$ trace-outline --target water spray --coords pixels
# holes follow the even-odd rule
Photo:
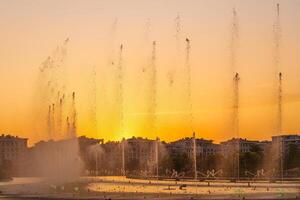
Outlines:
[[[237,12],[235,8],[233,8],[232,15],[231,33],[230,50],[230,55],[231,69],[234,73],[236,70],[236,64],[237,52],[239,36],[239,28],[238,17]]]
[[[190,39],[186,38],[186,47],[185,64],[186,76],[186,82],[187,100],[189,117],[189,126],[190,130],[193,134],[193,140],[192,138],[193,146],[193,156],[194,174],[194,179],[197,179],[197,168],[196,149],[196,141],[194,129],[194,116],[193,112],[192,93],[192,85],[191,74],[190,55],[191,47],[190,43]]]
[[[150,96],[151,94],[150,101],[151,101],[150,106],[150,112],[151,120],[150,124],[151,126],[151,130],[154,136],[156,133],[156,123],[157,101],[157,78],[156,59],[156,41],[153,41],[152,46],[151,62],[150,67]]]
[[[278,80],[277,85],[278,83],[277,98],[277,104],[278,102],[277,109],[277,122],[276,133],[279,135],[283,134],[282,133],[282,76],[280,64],[281,58],[280,54],[281,40],[281,34],[280,13],[280,6],[278,2],[276,5],[276,14],[275,21],[273,27],[274,42],[273,57],[274,65],[275,69],[278,74]],[[280,141],[278,154],[280,160],[279,163],[281,180],[283,181],[283,164],[284,160],[283,158],[284,154],[283,149],[283,141]]]
[[[71,133],[70,132],[70,124],[69,117],[67,117],[66,120],[66,134],[64,134],[68,137],[70,137]]]
[[[72,95],[72,120],[71,135],[70,134],[71,138],[73,138],[77,136],[77,114],[76,110],[75,97],[75,92],[73,92]]]
[[[282,133],[282,74],[283,73],[279,72],[278,77],[278,119],[277,126],[278,124],[277,131],[278,135],[281,135]],[[283,170],[284,162],[284,150],[283,137],[281,137],[279,154],[280,160],[280,171],[281,181],[283,181],[283,174],[284,168]]]
[[[281,32],[280,15],[280,6],[278,3],[276,6],[276,14],[275,21],[273,27],[273,32],[274,42],[273,47],[274,45],[273,54],[273,59],[275,67],[275,69],[277,72],[280,71],[280,55],[281,37]]]
[[[126,171],[125,164],[125,141],[126,141],[124,137],[122,140],[121,146],[122,145],[121,149],[122,147],[122,170],[123,176],[126,176],[126,172],[125,169]]]
[[[52,135],[51,133],[52,137],[54,137],[56,136],[56,132],[55,119],[55,105],[53,102],[51,110],[51,125]]]
[[[118,98],[119,112],[119,133],[122,134],[123,134],[124,128],[124,87],[123,89],[124,82],[124,78],[123,61],[123,46],[121,43],[119,51],[119,55],[117,69],[117,76]]]
[[[192,95],[192,86],[191,81],[192,83],[191,77],[191,73],[190,56],[190,52],[191,48],[190,41],[187,37],[186,40],[186,52],[185,63],[186,75],[187,97],[187,103],[189,107],[188,106],[189,118],[189,122],[190,130],[193,134],[194,130],[193,124],[194,118],[193,112]]]
[[[234,164],[234,169],[237,180],[239,180],[240,172],[240,165],[239,161],[240,153],[240,148],[239,127],[239,79],[240,81],[239,73],[235,72],[237,71],[237,52],[239,40],[239,27],[238,16],[236,8],[233,8],[232,13],[231,31],[230,50],[230,61],[231,73],[232,71],[234,77],[233,80],[233,107],[232,126],[232,130],[235,138],[236,137],[234,152],[236,159],[235,164],[236,162],[236,167]]]
[[[95,154],[95,160],[96,170],[95,168],[96,172],[96,176],[98,176],[98,152],[96,149]]]
[[[90,82],[91,80],[91,93],[90,100],[91,98],[90,106],[90,110],[91,116],[90,116],[93,128],[95,132],[95,135],[98,136],[98,131],[97,110],[97,73],[95,67],[94,67],[92,72]]]
[[[146,20],[145,27],[145,42],[147,45],[149,41],[149,37],[151,32],[151,21],[149,18]]]
[[[182,29],[181,20],[180,13],[177,13],[177,15],[174,22],[175,22],[175,26],[176,34],[175,32],[176,44],[176,50],[177,56],[179,56],[181,48],[181,35]]]
[[[237,156],[236,160],[237,168],[237,180],[239,180],[240,172],[240,165],[239,161],[240,153],[240,144],[239,127],[239,82],[240,80],[239,73],[236,73],[234,77],[234,95],[233,112],[233,120],[234,136],[235,134],[237,138],[236,145],[236,150]]]
[[[156,58],[156,41],[153,41],[152,46],[151,60],[150,67],[150,103],[149,107],[150,109],[149,111],[151,119],[150,123],[152,134],[155,135],[157,134],[157,126],[156,128],[157,122],[157,118],[156,114],[157,110],[157,77]],[[155,153],[156,173],[158,179],[158,167],[159,163],[158,156],[158,139],[157,139],[154,145],[155,145]]]
[[[121,43],[119,51],[119,55],[117,69],[117,78],[118,96],[119,114],[119,132],[121,135],[124,134],[124,90],[123,86],[124,82],[123,60],[123,46]],[[122,167],[123,175],[126,176],[125,167],[125,141],[124,137],[121,144],[122,152]]]
[[[175,32],[176,48],[176,52],[175,63],[173,67],[169,70],[167,74],[168,82],[169,86],[171,87],[173,86],[175,81],[174,82],[176,72],[178,67],[178,63],[180,63],[181,55],[181,47],[182,29],[180,13],[177,13],[177,15],[174,21]]]
[[[196,136],[194,131],[193,133],[193,140],[192,138],[193,146],[193,157],[194,173],[194,179],[197,180],[197,156],[196,141]]]
[[[63,94],[61,97],[60,91],[58,91],[57,96],[56,105],[58,105],[57,107],[57,111],[55,116],[56,118],[56,136],[61,136],[62,122],[63,105]]]
[[[51,105],[49,105],[48,108],[47,123],[47,129],[48,135],[51,139],[52,135],[51,120]]]
[[[58,113],[57,126],[57,130],[59,135],[61,135],[62,131],[62,119],[63,115],[62,117],[63,113],[63,98],[60,98],[59,101],[59,108]]]
[[[45,126],[40,126],[41,130],[37,130],[40,132],[48,132],[48,137],[52,139],[57,136],[60,131],[61,122],[60,115],[60,109],[61,111],[60,102],[60,93],[65,91],[65,84],[64,80],[65,74],[65,67],[64,62],[66,57],[67,51],[67,46],[69,39],[66,39],[63,44],[57,47],[52,54],[46,58],[39,69],[38,80],[38,85],[39,87],[37,91],[38,94],[36,96],[39,98],[37,102],[36,107],[40,107],[36,111],[36,120],[39,120],[41,114],[43,116],[48,115],[47,120]],[[53,110],[49,112],[49,108],[47,113],[46,106],[51,105],[52,107],[52,103],[55,103],[57,108],[53,115]],[[48,129],[45,131],[45,127]]]
[[[159,178],[159,148],[160,140],[157,136],[155,143],[155,156],[156,170],[156,174],[158,180]]]

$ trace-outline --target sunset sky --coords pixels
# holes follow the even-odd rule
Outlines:
[[[276,17],[276,4],[280,2],[280,23],[281,33],[279,57],[280,62],[279,69],[283,74],[283,133],[298,133],[300,129],[300,12],[300,1],[291,0],[171,0],[55,0],[0,0],[0,133],[16,135],[30,138],[30,143],[43,139],[48,139],[46,131],[34,128],[39,124],[46,124],[47,113],[38,113],[41,117],[37,119],[37,108],[46,102],[36,102],[36,97],[43,92],[39,87],[39,69],[46,58],[69,37],[64,65],[66,72],[60,75],[61,81],[66,83],[66,95],[71,95],[72,91],[76,91],[76,105],[78,120],[78,135],[115,140],[125,137],[138,136],[153,138],[158,136],[163,140],[169,141],[192,135],[189,120],[189,107],[186,96],[187,87],[185,80],[185,38],[189,37],[191,46],[190,59],[192,87],[191,93],[194,122],[192,126],[198,137],[212,139],[218,142],[235,136],[232,131],[233,73],[230,60],[232,29],[232,8],[237,10],[238,32],[236,51],[236,70],[240,75],[240,108],[239,112],[240,136],[252,139],[267,139],[276,134],[277,98],[276,68],[274,64],[274,36],[273,27]],[[149,131],[149,116],[146,108],[149,103],[149,89],[147,85],[147,71],[150,62],[152,41],[156,41],[157,97],[156,132]],[[116,85],[116,66],[120,44],[123,44],[124,90],[124,126],[122,132],[119,128],[117,95],[115,95]],[[97,119],[92,118],[96,107]],[[93,83],[93,71],[97,73]],[[98,102],[93,102],[95,95]]]

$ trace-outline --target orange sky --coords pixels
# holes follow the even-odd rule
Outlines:
[[[29,137],[31,142],[47,137],[46,130],[36,129],[37,124],[45,124],[46,113],[39,113],[42,118],[36,119],[37,109],[46,102],[37,102],[36,98],[42,91],[38,89],[39,68],[44,60],[69,36],[70,41],[67,47],[67,55],[64,65],[66,72],[60,75],[61,81],[66,83],[67,93],[76,92],[76,106],[78,114],[78,134],[113,140],[134,135],[155,138],[157,134],[162,140],[172,140],[191,135],[187,103],[184,67],[185,47],[185,36],[191,39],[191,52],[190,65],[192,69],[192,103],[194,120],[193,127],[198,137],[210,138],[217,142],[234,136],[231,130],[232,102],[232,73],[230,65],[230,47],[232,11],[234,6],[238,12],[239,32],[238,46],[236,48],[236,69],[240,74],[240,136],[255,139],[268,139],[276,133],[276,71],[273,60],[274,43],[272,27],[274,23],[276,3],[280,2],[281,8],[280,19],[282,36],[280,46],[280,69],[284,74],[283,89],[283,133],[297,133],[300,128],[298,120],[300,116],[300,77],[300,65],[298,53],[300,50],[299,1],[289,0],[276,1],[230,0],[226,1],[214,0],[168,0],[162,1],[130,0],[125,2],[121,0],[53,1],[31,0],[1,0],[0,5],[0,36],[1,40],[0,51],[0,132]],[[148,67],[151,54],[151,44],[152,40],[157,40],[157,97],[156,134],[149,131],[149,116],[146,111],[149,100],[147,82],[147,74],[142,70]],[[117,97],[115,93],[116,82],[114,78],[116,73],[115,67],[107,63],[118,62],[118,47],[121,42],[124,46],[123,58],[124,76],[124,124],[123,131],[119,130]],[[92,78],[93,68],[96,72],[96,93],[97,103],[92,102],[95,96]],[[180,31],[176,33],[176,18],[178,12],[180,16]],[[97,107],[97,120],[92,120],[93,110]],[[173,86],[169,84],[171,75],[174,80]],[[97,121],[97,132],[94,126]]]

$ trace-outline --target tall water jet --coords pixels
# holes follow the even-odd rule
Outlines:
[[[156,58],[156,41],[153,41],[152,46],[151,60],[150,67],[150,103],[149,107],[150,121],[150,130],[151,130],[153,135],[156,135],[156,121],[157,99],[157,77]]]
[[[55,105],[56,104],[52,103],[51,114],[51,124],[52,136],[55,137],[56,135],[56,131],[55,116]]]
[[[278,123],[277,121],[278,125],[277,129],[279,136],[282,132],[282,74],[283,73],[279,72],[278,77]],[[279,146],[278,144],[279,149],[280,167],[280,175],[282,182],[283,180],[283,175],[284,167],[283,169],[284,163],[284,153],[283,149],[284,145],[283,143],[283,139],[282,137]]]
[[[278,2],[276,5],[276,14],[274,23],[273,28],[273,35],[274,39],[273,50],[273,60],[275,69],[278,76],[277,83],[277,115],[276,130],[276,134],[281,136],[282,132],[282,81],[282,75],[280,63],[281,63],[281,52],[280,54],[281,46],[281,34],[280,13],[280,6]],[[283,158],[284,154],[283,149],[283,141],[277,141],[281,144],[277,144],[278,154],[277,156],[279,161],[278,166],[278,170],[282,181],[283,179],[283,164],[284,160]]]
[[[151,32],[151,21],[149,18],[146,20],[145,27],[145,43],[148,44],[149,42],[149,40]]]
[[[60,106],[61,102],[61,98],[60,91],[58,91],[57,94],[55,102],[56,107],[55,116],[55,129],[56,127],[55,134],[56,139],[58,135],[59,137],[60,135],[60,121],[59,123],[60,118],[61,104]]]
[[[177,15],[175,19],[175,28],[176,34],[175,32],[176,46],[176,51],[178,57],[180,55],[181,47],[181,37],[182,31],[181,18],[180,13],[177,13]]]
[[[123,87],[124,83],[124,79],[123,62],[123,45],[121,44],[120,46],[119,53],[117,69],[117,78],[118,96],[118,100],[117,102],[119,106],[119,134],[123,135],[124,123],[124,89]]]
[[[239,82],[240,78],[238,73],[237,72],[237,57],[239,38],[239,27],[238,16],[237,12],[235,8],[233,8],[232,13],[231,31],[230,48],[230,64],[231,72],[233,77],[233,90],[232,121],[232,129],[234,137],[236,137],[235,143],[233,151],[233,157],[236,159],[233,159],[233,166],[234,176],[239,180],[240,173],[239,160],[240,154],[239,121]]]
[[[194,178],[196,181],[197,177],[197,161],[196,156],[197,156],[196,141],[196,136],[194,131],[193,134],[193,140],[192,138],[193,146],[193,160],[194,174]]]
[[[64,99],[62,96],[59,100],[58,116],[57,119],[57,131],[60,137],[62,136],[62,126],[63,110],[63,103]]]
[[[187,37],[186,40],[186,50],[185,61],[186,79],[186,84],[187,100],[189,119],[189,123],[188,121],[190,131],[193,133],[194,131],[193,123],[194,119],[193,111],[192,96],[192,88],[191,81],[192,83],[191,77],[191,73],[190,56],[190,52],[191,48],[190,41]]]
[[[45,124],[41,123],[41,118],[47,115],[47,106],[53,103],[59,105],[59,93],[66,91],[65,78],[65,60],[67,52],[67,46],[69,39],[66,39],[63,44],[57,47],[52,55],[47,57],[39,69],[38,78],[38,84],[37,82],[38,87],[35,95],[36,101],[34,104],[35,108],[35,122],[34,127],[35,125],[36,132],[46,133],[48,132],[48,138],[53,140],[56,135],[57,130],[52,130],[51,133],[45,130],[45,126],[49,131],[49,119]],[[58,117],[59,112],[55,111],[55,121],[50,120],[52,124],[58,123]],[[44,135],[40,136],[44,139]],[[60,108],[57,106],[57,110]]]
[[[52,137],[52,133],[51,118],[51,105],[48,106],[47,122],[47,130],[48,136]]]
[[[62,136],[64,140],[57,141],[58,137],[61,137],[60,133],[63,128],[62,122],[63,116],[64,95],[60,96],[66,92],[65,77],[65,67],[64,62],[66,55],[66,48],[69,40],[67,38],[63,44],[55,49],[54,53],[45,60],[39,70],[38,79],[38,88],[36,96],[37,98],[35,103],[36,113],[37,115],[36,124],[44,124],[39,127],[39,132],[44,134],[40,137],[43,139],[50,139],[50,141],[42,142],[36,144],[36,151],[33,155],[32,160],[34,168],[30,170],[38,175],[52,179],[56,182],[59,182],[73,180],[79,176],[80,168],[80,163],[78,142],[76,137],[77,115],[75,105],[75,92],[72,96],[72,101],[68,102],[71,108],[70,119],[73,121],[71,126],[68,118],[66,123],[68,135]],[[47,115],[47,123],[41,123],[41,119],[43,119]]]
[[[280,15],[280,6],[278,3],[276,6],[276,14],[274,23],[273,28],[273,59],[275,70],[278,72],[276,73],[280,72],[280,62],[281,58],[280,54],[281,38],[281,32]]]
[[[177,72],[180,65],[181,59],[181,50],[182,32],[182,26],[180,13],[178,11],[176,18],[174,19],[175,37],[176,54],[174,62],[169,70],[167,74],[168,83],[169,87],[173,87],[173,86],[175,82],[176,71]],[[171,92],[173,92],[172,90],[171,88]]]
[[[121,44],[120,46],[118,58],[118,64],[116,69],[117,83],[117,99],[119,119],[119,134],[122,135],[124,134],[124,87],[123,89],[124,81],[123,61],[123,45]],[[125,162],[125,139],[124,137],[121,143],[122,159],[122,172],[124,176],[126,175]]]
[[[230,48],[230,64],[231,70],[234,74],[235,73],[237,69],[237,51],[239,40],[239,25],[237,12],[235,8],[233,8],[232,13],[232,18],[231,31]]]
[[[156,170],[156,174],[158,180],[159,177],[159,149],[160,139],[157,137],[155,141],[155,156]]]
[[[66,131],[65,136],[70,137],[71,133],[70,132],[70,127],[71,129],[70,125],[70,121],[68,116],[66,119]]]
[[[70,136],[71,138],[75,138],[77,135],[77,114],[75,100],[75,92],[73,92],[72,95],[72,103],[71,107],[72,105],[71,109],[72,113],[71,112],[72,116],[72,124],[70,132]]]
[[[94,66],[93,68],[90,80],[90,100],[90,120],[92,124],[92,128],[96,136],[98,137],[98,128],[97,111],[97,74],[96,69]]]
[[[193,144],[193,161],[194,175],[194,179],[197,179],[197,168],[196,149],[196,141],[194,129],[194,116],[193,112],[192,93],[192,83],[191,74],[190,55],[191,47],[190,43],[190,39],[186,38],[186,50],[185,61],[186,81],[186,87],[187,97],[188,113],[189,117],[188,115],[189,122],[188,123],[190,131],[193,133],[192,146]]]
[[[126,176],[125,160],[125,142],[126,142],[125,138],[123,138],[121,143],[122,147],[121,145],[122,157],[122,175],[125,176]]]
[[[240,147],[239,124],[239,84],[240,78],[238,73],[236,73],[234,77],[234,91],[233,116],[233,120],[234,136],[235,134],[237,138],[235,146],[236,146],[235,150],[236,156],[235,155],[236,159],[236,174],[237,180],[239,180],[240,174],[240,165],[239,161],[240,155]]]
[[[152,46],[152,50],[150,68],[150,106],[149,111],[151,119],[150,120],[150,125],[153,136],[157,134],[157,118],[156,114],[157,110],[157,77],[156,58],[156,41],[153,41]],[[156,139],[155,144],[155,161],[156,175],[158,179],[158,161],[159,163],[158,156],[158,139]]]

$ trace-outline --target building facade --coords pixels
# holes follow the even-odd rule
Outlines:
[[[17,175],[19,174],[19,170],[21,166],[24,161],[25,157],[24,157],[27,151],[27,143],[28,139],[26,138],[20,138],[16,136],[6,135],[2,134],[0,137],[0,166],[5,163],[11,165],[12,174]]]
[[[182,153],[186,154],[191,158],[192,158],[194,153],[194,138],[192,137],[187,137],[167,144],[167,148],[169,153],[175,155],[173,154]],[[213,140],[206,140],[202,138],[198,139],[199,138],[195,138],[196,154],[197,157],[205,157],[210,155],[214,155],[220,152],[220,145],[213,143]]]
[[[241,138],[233,138],[231,139],[220,143],[222,155],[225,157],[229,156],[236,152],[243,153],[247,153],[252,151],[254,147],[259,147],[262,152],[264,152],[268,146],[270,146],[271,143],[268,141],[261,141],[249,140]]]

